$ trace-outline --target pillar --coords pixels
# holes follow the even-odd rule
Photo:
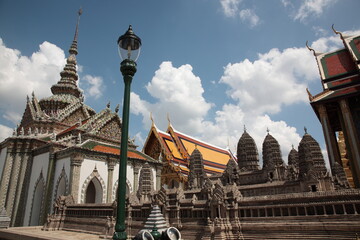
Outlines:
[[[109,203],[113,202],[112,201],[112,197],[113,181],[113,173],[116,162],[114,159],[107,159],[108,171],[107,188],[107,198],[106,202]]]
[[[356,205],[354,203],[352,204],[354,209],[354,214],[356,215],[360,213],[357,212]]]
[[[47,174],[46,179],[46,183],[44,195],[44,209],[42,212],[43,216],[42,217],[41,223],[42,223],[46,222],[47,218],[47,214],[50,213],[51,208],[51,204],[53,189],[54,177],[56,164],[55,163],[55,159],[54,150],[52,147],[49,154],[49,162]]]
[[[342,114],[343,126],[344,124],[343,131],[345,136],[347,149],[350,156],[350,160],[351,170],[353,174],[355,186],[360,189],[360,149],[359,147],[360,145],[357,134],[357,131],[354,125],[353,119],[346,99],[343,99],[339,101],[340,105],[340,106]]]
[[[24,154],[23,154],[21,162],[21,168],[20,168],[18,184],[16,191],[14,203],[15,203],[14,208],[11,226],[22,226],[24,214],[25,214],[26,201],[21,200],[26,199],[26,195],[28,191],[28,186],[30,181],[26,181],[25,179],[29,179],[29,177],[32,165],[31,160],[32,162],[32,158],[28,152]]]
[[[80,154],[76,153],[78,154],[73,154],[70,159],[70,179],[69,183],[70,189],[70,194],[73,196],[75,203],[79,203],[78,195],[79,191],[80,171],[82,163],[84,159],[84,157]]]
[[[330,125],[329,119],[327,114],[326,107],[323,105],[319,105],[317,108],[320,115],[320,119],[323,130],[323,132],[326,143],[330,164],[330,166],[333,166],[335,162],[341,163],[340,155],[337,142],[334,131],[333,130]]]
[[[156,191],[160,190],[161,186],[161,174],[162,168],[161,166],[157,166],[156,169],[156,189],[155,189]]]
[[[6,201],[9,183],[11,174],[11,170],[14,162],[15,157],[15,153],[11,152],[10,153],[11,149],[8,148],[4,166],[3,172],[1,180],[0,191],[0,209],[6,208]]]
[[[136,193],[138,191],[139,183],[139,174],[140,166],[135,163],[133,165],[134,182],[134,192]]]
[[[19,152],[16,150],[15,156],[14,158],[13,165],[11,169],[9,180],[10,180],[8,184],[7,195],[5,205],[5,207],[9,216],[13,217],[13,209],[14,201],[16,190],[17,185],[19,184],[18,179],[18,173],[20,169],[21,156]],[[11,219],[11,226],[13,226],[13,219]]]

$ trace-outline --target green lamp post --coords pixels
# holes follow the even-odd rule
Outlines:
[[[136,61],[140,53],[141,43],[141,39],[135,35],[130,24],[127,31],[124,35],[120,36],[117,42],[120,56],[122,59],[120,69],[123,76],[125,86],[124,95],[122,121],[122,126],[120,152],[120,161],[118,182],[117,203],[117,215],[115,227],[115,231],[113,237],[114,240],[126,240],[127,238],[125,222],[125,218],[126,208],[125,204],[126,196],[126,173],[127,163],[128,141],[129,110],[130,106],[130,89],[132,80],[136,70]]]

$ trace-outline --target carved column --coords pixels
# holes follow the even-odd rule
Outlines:
[[[8,187],[11,175],[11,170],[14,162],[15,156],[15,154],[11,152],[10,153],[11,149],[8,149],[7,151],[7,155],[5,161],[2,178],[1,180],[0,193],[0,208],[6,208],[5,204],[6,204],[7,193],[8,191]],[[8,211],[7,211],[8,213],[10,212]]]
[[[354,180],[354,182],[357,188],[360,188],[360,147],[359,149],[360,144],[358,138],[357,133],[349,107],[346,99],[342,99],[341,101],[340,99],[340,106],[342,114],[344,127],[343,126],[343,131],[345,135],[346,145],[350,158],[351,169],[353,174]]]
[[[108,171],[107,188],[107,203],[109,203],[112,201],[112,197],[113,179],[113,172],[116,162],[114,159],[108,159]]]
[[[137,192],[139,183],[139,172],[140,166],[135,163],[133,163],[133,167],[134,181],[134,186],[133,188],[135,193]]]
[[[12,226],[21,226],[22,224],[22,220],[24,216],[26,204],[25,192],[27,192],[28,188],[29,181],[25,181],[27,171],[31,171],[28,166],[30,163],[30,168],[31,166],[30,161],[31,157],[29,152],[24,153],[26,154],[22,154],[21,161],[21,165],[19,173],[18,184],[16,190],[14,202],[14,208],[12,220]]]
[[[54,150],[55,149],[51,148],[49,154],[49,162],[47,174],[46,179],[46,185],[44,197],[44,202],[45,204],[43,212],[42,221],[41,223],[47,222],[46,221],[48,213],[50,213],[51,209],[51,204],[53,188],[54,181],[55,167],[56,167],[55,160],[56,160],[55,157]]]
[[[158,166],[157,168],[156,166],[156,189],[155,189],[156,191],[160,190],[161,186],[161,173],[162,167]]]
[[[74,154],[71,156],[70,163],[70,179],[69,183],[70,189],[70,193],[73,197],[76,204],[77,203],[79,202],[78,195],[79,191],[80,171],[82,163],[84,159],[84,156],[80,154]]]
[[[320,119],[323,130],[324,138],[325,136],[326,145],[329,157],[330,164],[331,168],[334,164],[336,162],[341,163],[340,155],[336,138],[334,131],[331,128],[329,120],[326,109],[327,108],[323,105],[319,105],[317,108],[320,115]]]
[[[21,158],[23,157],[24,153],[19,153],[17,149],[16,151],[14,161],[11,171],[11,175],[8,187],[8,194],[5,205],[8,215],[14,218],[14,213],[13,211],[15,196],[17,186],[20,184],[18,181],[19,172],[21,164]],[[11,219],[11,226],[13,226],[13,220],[15,220],[16,219]]]

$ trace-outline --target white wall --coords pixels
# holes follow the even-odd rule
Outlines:
[[[48,168],[49,160],[49,152],[47,152],[34,157],[33,159],[33,163],[31,171],[30,181],[28,191],[28,196],[26,201],[26,205],[24,221],[23,225],[28,227],[29,223],[30,213],[31,212],[33,196],[36,182],[39,178],[40,177],[40,173],[42,172],[45,184],[47,180],[46,180]]]
[[[56,199],[54,199],[56,191],[56,185],[60,175],[61,175],[62,171],[63,167],[64,168],[66,175],[68,181],[70,181],[70,157],[65,158],[61,159],[60,159],[56,161],[54,177],[53,182],[53,189],[51,197],[52,201],[51,202],[51,213],[53,209],[52,208],[53,204]],[[69,187],[67,184],[67,189],[69,189]],[[68,183],[69,185],[69,182]]]

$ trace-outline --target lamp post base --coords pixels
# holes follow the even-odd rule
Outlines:
[[[113,239],[114,240],[127,240],[127,235],[125,231],[123,232],[114,232]]]

